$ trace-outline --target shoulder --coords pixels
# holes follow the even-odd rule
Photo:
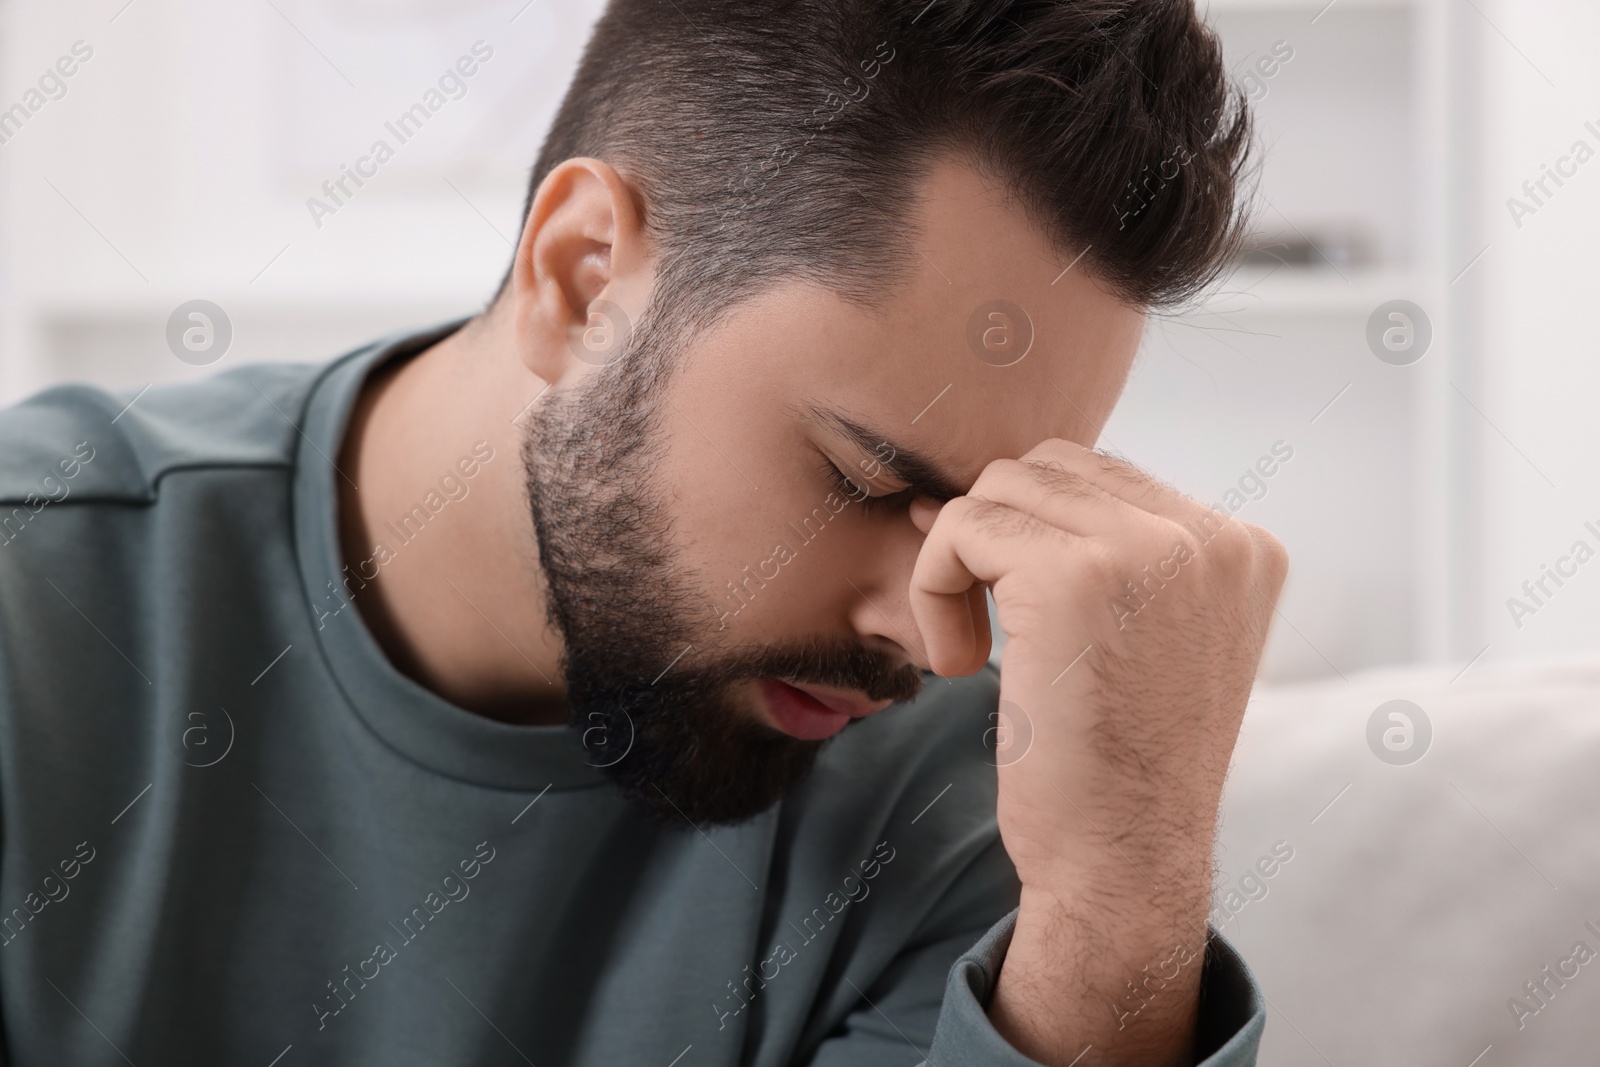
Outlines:
[[[113,391],[82,383],[52,387],[0,412],[0,505],[102,501],[146,504],[156,499],[161,478],[173,470],[204,467],[285,466],[292,465],[299,414],[315,382],[332,364],[249,364],[190,383],[149,387],[144,390]]]

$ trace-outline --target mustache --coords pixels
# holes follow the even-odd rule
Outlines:
[[[812,638],[796,642],[770,645],[722,663],[718,672],[725,681],[747,678],[782,678],[797,683],[856,690],[875,700],[885,699],[898,703],[910,701],[920,693],[923,682],[923,672],[913,664],[896,664],[894,657],[847,640],[836,641]]]

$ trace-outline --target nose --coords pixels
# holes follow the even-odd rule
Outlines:
[[[907,518],[902,517],[891,529],[883,529],[873,549],[854,555],[857,566],[850,568],[848,592],[850,598],[849,621],[863,643],[881,649],[895,658],[898,664],[910,663],[922,670],[931,670],[925,646],[910,608],[909,583],[925,535]]]

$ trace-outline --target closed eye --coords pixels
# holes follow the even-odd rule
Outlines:
[[[848,499],[858,503],[869,513],[880,513],[908,506],[916,493],[910,488],[879,496],[868,495],[868,487],[854,481],[825,456],[821,468],[824,478],[830,482]]]

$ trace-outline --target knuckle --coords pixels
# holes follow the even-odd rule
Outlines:
[[[1214,565],[1226,571],[1247,570],[1253,562],[1255,551],[1255,541],[1242,522],[1230,521],[1217,531],[1206,546],[1206,551],[1212,558]]]
[[[1072,499],[1079,499],[1096,495],[1098,491],[1090,481],[1071,469],[1053,461],[1034,459],[1020,461],[1035,486],[1044,490],[1047,494]]]
[[[966,520],[976,508],[988,504],[986,500],[968,494],[950,499],[944,504],[935,520],[935,527],[942,523],[947,526],[954,525]]]
[[[1286,578],[1289,567],[1289,554],[1285,545],[1273,534],[1263,528],[1252,525],[1248,527],[1255,544],[1258,566],[1275,584],[1280,583]]]
[[[1019,484],[1025,472],[1025,466],[1021,461],[1008,458],[1001,458],[986,464],[966,496],[990,500],[1007,495],[1006,490],[1010,487]]]
[[[1095,452],[1096,462],[1101,475],[1116,487],[1116,495],[1131,502],[1148,501],[1158,502],[1169,496],[1181,499],[1181,494],[1167,482],[1125,460],[1099,452]]]
[[[1024,531],[1029,517],[1009,505],[988,499],[969,496],[963,499],[969,502],[963,508],[963,518],[979,532],[992,537],[1007,537],[1014,536]]]
[[[1068,463],[1093,451],[1084,446],[1062,438],[1047,438],[1037,443],[1020,458],[1024,461],[1039,459],[1051,460],[1062,463]]]

